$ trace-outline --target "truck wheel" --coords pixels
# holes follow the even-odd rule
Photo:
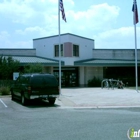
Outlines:
[[[11,92],[11,100],[14,100],[14,95],[12,89]]]
[[[25,105],[23,106],[27,105],[27,100],[25,96],[24,95],[23,93],[21,96],[21,101],[22,105]]]
[[[54,98],[49,98],[48,101],[49,99],[49,104],[52,105],[54,105],[56,99]]]

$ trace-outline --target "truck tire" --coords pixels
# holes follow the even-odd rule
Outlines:
[[[49,99],[49,104],[52,105],[54,105],[56,99],[54,98],[49,98],[48,101]]]
[[[25,96],[24,97],[24,92],[21,96],[21,101],[22,105],[26,106],[27,104],[27,100]]]
[[[11,92],[11,100],[14,100],[14,95],[12,89]]]

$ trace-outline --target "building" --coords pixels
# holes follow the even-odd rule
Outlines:
[[[95,43],[93,39],[91,39],[79,36],[72,34],[68,33],[61,35],[61,56],[62,74],[61,72],[62,80],[62,85],[67,87],[72,86],[87,86],[89,80],[93,79],[95,77],[100,79],[109,78],[116,78],[131,79],[135,79],[135,49],[95,49]],[[41,38],[33,39],[33,49],[0,49],[0,55],[4,55],[6,56],[11,55],[15,59],[20,61],[21,66],[31,63],[35,63],[37,62],[42,63],[44,67],[43,72],[53,73],[58,79],[59,73],[59,36],[57,35],[55,36],[45,37]],[[138,50],[138,71],[140,71],[140,50]]]

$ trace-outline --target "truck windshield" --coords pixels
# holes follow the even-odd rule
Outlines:
[[[32,77],[31,80],[31,85],[38,86],[58,86],[58,82],[55,77],[51,76],[48,76],[44,75],[46,76],[43,75],[39,76],[41,75],[36,75]]]

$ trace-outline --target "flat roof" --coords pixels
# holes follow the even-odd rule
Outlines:
[[[135,49],[127,49],[121,48],[123,49],[119,48],[115,48],[111,49],[106,48],[108,49],[97,49],[96,47],[92,50],[103,51],[114,51],[119,50],[123,51],[121,50],[127,51],[125,50],[130,51],[135,51]],[[137,49],[137,51],[140,51],[140,49]]]
[[[80,36],[78,35],[73,34],[69,33],[64,33],[66,34],[61,34],[61,36],[70,35],[74,36],[85,39],[93,41],[95,40],[90,38]],[[44,37],[33,39],[33,41],[36,40],[44,39],[49,38],[58,37],[60,35],[54,35],[52,36]]]
[[[0,50],[37,50],[34,48],[0,48]]]

